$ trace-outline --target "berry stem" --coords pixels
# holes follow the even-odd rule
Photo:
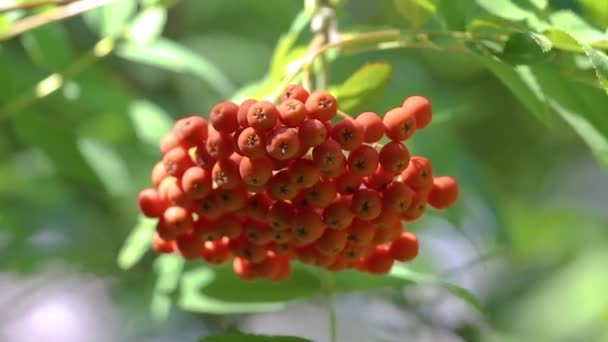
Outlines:
[[[325,297],[325,305],[328,315],[328,320],[330,339],[331,342],[337,342],[337,319],[336,312],[333,299],[334,298],[335,274],[328,270],[324,270],[322,277],[322,284],[323,290]]]
[[[337,110],[337,115],[342,116],[340,117],[349,119],[353,118],[352,116],[347,113],[344,112],[340,110]]]

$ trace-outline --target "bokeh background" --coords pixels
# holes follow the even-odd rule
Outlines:
[[[125,0],[0,41],[0,342],[190,341],[235,329],[260,333],[295,335],[328,342],[327,323],[322,299],[304,289],[302,298],[285,302],[292,290],[279,291],[277,303],[252,306],[215,307],[220,314],[209,314],[210,302],[196,291],[184,296],[185,281],[179,282],[180,264],[174,258],[161,262],[148,252],[134,265],[144,249],[150,222],[138,219],[135,198],[139,189],[148,186],[150,168],[159,157],[156,142],[175,118],[196,112],[205,115],[213,104],[223,99],[264,92],[277,86],[275,45],[302,15],[302,0],[229,0],[135,1]],[[460,286],[474,295],[484,309],[477,312],[464,295],[456,295],[437,280],[356,286],[361,279],[353,278],[353,290],[336,296],[340,341],[608,341],[608,175],[587,145],[606,137],[584,136],[554,104],[589,114],[600,133],[608,130],[608,97],[597,85],[588,64],[572,54],[556,54],[535,64],[536,71],[547,76],[541,84],[555,97],[541,116],[508,79],[477,54],[429,49],[400,49],[335,57],[330,66],[330,85],[338,86],[368,61],[383,61],[392,65],[392,75],[376,99],[355,109],[383,112],[400,104],[405,96],[417,94],[429,97],[434,107],[434,123],[407,144],[413,153],[429,155],[437,173],[454,175],[461,183],[461,198],[457,207],[446,212],[432,212],[408,228],[420,235],[422,255],[407,268]],[[564,12],[579,18],[576,28],[607,40],[608,2],[601,0],[522,1],[441,0],[437,12],[423,28],[459,30],[472,15],[501,16],[483,5],[508,3],[555,24]],[[393,1],[334,1],[340,29],[411,28],[411,22],[397,11]],[[225,291],[216,290],[226,302],[232,290],[240,300],[265,289],[265,299],[272,299],[273,289],[238,287],[236,278],[219,272]],[[50,5],[31,10],[0,13],[0,33],[9,32],[22,17],[53,10]],[[312,36],[305,22],[295,47],[304,46]],[[29,1],[0,1],[1,9]],[[300,57],[301,48],[281,62]],[[595,150],[595,156],[606,159],[606,150]],[[303,286],[297,278],[293,292]],[[125,240],[133,247],[124,250]]]

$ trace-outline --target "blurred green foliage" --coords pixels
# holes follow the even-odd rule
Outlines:
[[[608,168],[608,6],[605,0],[552,1],[544,0],[352,0],[335,2],[339,31],[350,38],[389,28],[399,30],[393,46],[366,41],[327,51],[329,88],[336,93],[343,110],[353,114],[369,110],[381,113],[402,103],[404,97],[415,94],[427,96],[433,104],[435,122],[408,145],[415,154],[429,154],[438,173],[454,175],[461,184],[462,201],[452,210],[431,213],[474,242],[479,251],[499,258],[506,265],[484,298],[477,299],[464,289],[444,281],[425,252],[410,268],[396,267],[389,276],[374,277],[348,272],[337,275],[337,292],[362,291],[419,284],[444,288],[477,308],[492,330],[455,330],[468,340],[501,341],[505,340],[598,341],[606,337],[608,240],[607,193],[591,196],[592,189],[608,189],[607,174],[596,171],[587,183],[577,175],[589,169]],[[148,186],[151,165],[158,159],[157,141],[177,117],[193,113],[206,114],[213,104],[223,99],[272,96],[304,55],[313,36],[308,27],[310,18],[299,1],[269,0],[146,1],[122,0],[60,22],[52,22],[0,42],[0,226],[3,242],[0,251],[3,269],[32,274],[57,259],[77,269],[119,278],[119,296],[148,301],[154,318],[165,318],[174,304],[188,311],[210,314],[250,313],[281,309],[289,302],[318,296],[322,285],[316,271],[297,266],[291,279],[283,284],[239,283],[227,267],[213,268],[147,253],[153,222],[137,217],[134,199],[139,189]],[[0,13],[0,36],[5,37],[27,16],[55,9],[48,8]],[[33,237],[50,229],[66,237],[61,242],[36,245]],[[424,232],[431,219],[410,226],[412,230]],[[231,336],[208,341],[246,341]]]

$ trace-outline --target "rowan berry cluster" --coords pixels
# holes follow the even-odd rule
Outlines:
[[[431,122],[431,104],[421,96],[408,97],[401,106],[387,111],[382,118],[375,113],[365,112],[354,118],[334,120],[339,109],[336,100],[329,92],[321,90],[310,93],[298,85],[287,86],[278,106],[268,101],[247,100],[239,105],[229,102],[218,103],[209,111],[208,121],[198,114],[177,120],[173,129],[161,139],[160,148],[163,158],[153,167],[151,177],[154,188],[141,190],[138,197],[139,210],[147,217],[159,218],[151,247],[158,253],[176,253],[189,260],[202,258],[209,264],[222,264],[231,261],[235,275],[245,280],[262,278],[277,282],[289,277],[293,260],[335,271],[354,269],[374,274],[388,273],[395,261],[411,261],[418,253],[418,241],[415,235],[403,230],[404,222],[418,219],[428,205],[442,210],[455,202],[458,196],[457,184],[452,177],[434,177],[430,161],[422,156],[411,156],[403,142]],[[382,146],[378,143],[385,135],[390,141]]]

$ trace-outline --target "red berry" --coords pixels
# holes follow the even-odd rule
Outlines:
[[[389,252],[393,259],[404,262],[410,261],[414,259],[418,254],[419,250],[419,245],[417,237],[412,233],[408,232],[404,232],[398,237],[390,243]]]
[[[161,197],[156,189],[143,189],[138,195],[137,201],[139,209],[142,214],[147,217],[153,218],[162,216],[163,212],[167,208],[167,204]]]
[[[387,171],[379,165],[374,172],[374,173],[365,178],[365,183],[368,188],[379,190],[384,190],[388,184],[392,182],[395,177],[393,173]]]
[[[389,272],[394,264],[394,260],[391,256],[387,248],[383,246],[378,246],[370,255],[364,258],[365,269],[370,273],[375,274],[385,274]]]
[[[280,127],[272,131],[272,132],[268,137],[266,146],[266,150],[271,157],[277,160],[288,160],[294,158],[300,150],[300,141],[297,129],[285,127]]]
[[[428,126],[431,121],[432,117],[432,108],[430,103],[428,99],[424,97],[420,96],[411,96],[406,98],[401,107],[406,111],[412,113],[415,118],[416,124],[416,129],[422,129]]]
[[[263,138],[260,133],[256,132],[252,127],[248,127],[243,130],[239,134],[237,139],[237,143],[238,149],[240,154],[244,156],[253,158],[265,156],[266,152],[265,143]]]
[[[239,169],[239,164],[235,161],[231,159],[222,159],[217,162],[214,166],[212,170],[212,176],[213,180],[217,185],[218,187],[226,189],[233,189],[242,184],[242,180],[240,176]]]
[[[369,143],[374,143],[379,141],[383,137],[384,133],[384,125],[382,120],[376,113],[372,112],[365,112],[358,115],[355,120],[361,124],[363,128],[364,132],[364,142]]]
[[[307,90],[301,86],[296,84],[292,84],[287,86],[282,94],[280,99],[281,101],[285,101],[289,99],[294,99],[298,100],[302,102],[305,102],[309,96],[309,94]]]
[[[227,134],[235,132],[238,128],[237,113],[239,109],[239,106],[233,103],[228,101],[224,101],[217,104],[212,108],[209,114],[210,121],[212,126],[219,132]]]
[[[383,193],[383,209],[401,214],[405,214],[409,208],[415,195],[415,193],[410,187],[405,184],[401,182],[393,182],[387,186]]]
[[[334,180],[338,193],[347,195],[352,194],[359,189],[363,181],[361,177],[354,174],[349,171],[346,171],[336,178]]]
[[[407,168],[410,160],[410,154],[408,150],[401,142],[391,141],[382,147],[379,153],[379,162],[383,169],[393,173],[393,174],[397,175]]]
[[[193,224],[191,214],[188,210],[182,207],[178,206],[171,206],[166,209],[163,214],[162,217],[163,222],[174,231],[180,233],[184,233],[189,231],[193,228]]]
[[[349,170],[354,174],[360,176],[368,176],[374,173],[377,167],[379,162],[379,158],[378,153],[375,149],[367,145],[362,145],[349,153],[348,160]]]
[[[353,119],[347,118],[341,120],[336,124],[334,126],[331,133],[331,137],[341,145],[342,149],[350,151],[358,147],[363,143],[364,135],[364,129],[362,125],[357,121]]]
[[[416,129],[416,122],[413,113],[407,111],[400,107],[389,110],[389,111],[384,114],[383,121],[387,137],[394,141],[402,141],[406,140],[412,136]]]
[[[175,245],[178,252],[184,259],[191,260],[197,259],[202,257],[203,241],[199,240],[196,235],[191,232],[190,233],[182,234],[177,237],[175,241]]]
[[[172,131],[169,131],[161,138],[159,144],[159,148],[161,152],[162,155],[164,155],[169,151],[174,148],[179,146],[179,144],[178,140]]]
[[[273,165],[270,159],[266,157],[254,158],[250,158],[244,157],[241,161],[239,165],[239,172],[242,179],[244,183],[249,185],[256,186],[264,186],[269,180],[273,174]]]
[[[207,139],[208,133],[208,125],[206,120],[200,116],[192,116],[183,118],[176,121],[173,127],[173,133],[176,139],[181,146],[187,149],[188,148],[202,144]]]
[[[237,112],[237,121],[240,126],[244,128],[249,126],[249,124],[247,120],[247,113],[250,106],[257,102],[256,100],[252,99],[247,99],[241,103]]]
[[[270,228],[274,230],[285,230],[291,228],[296,212],[295,208],[288,202],[279,200],[274,202],[270,207],[268,213],[268,223]]]
[[[428,193],[431,189],[433,185],[433,176],[432,165],[428,159],[420,156],[414,156],[410,158],[408,166],[401,174],[403,182],[409,185],[413,189],[418,192],[424,192]]]
[[[194,165],[191,159],[186,150],[180,147],[177,147],[172,149],[165,154],[163,158],[163,164],[165,167],[166,173],[172,176],[177,177],[181,177],[184,172],[190,167]]]
[[[382,201],[380,195],[376,190],[370,189],[359,189],[353,194],[351,206],[351,210],[355,216],[361,219],[366,220],[372,220],[380,215],[382,208]]]
[[[305,106],[309,114],[309,118],[317,119],[321,121],[325,121],[330,120],[336,115],[338,107],[336,100],[329,92],[322,90],[317,90],[310,94],[308,98],[305,103]]]
[[[161,182],[162,180],[168,176],[169,176],[166,171],[164,165],[161,160],[153,166],[151,173],[151,181],[154,186],[158,186]]]
[[[447,176],[441,176],[433,178],[433,186],[428,198],[428,204],[437,209],[446,209],[458,200],[459,192],[458,184],[457,184],[454,178]]]
[[[160,237],[158,233],[159,232],[154,232],[151,246],[153,251],[160,254],[165,254],[172,253],[174,250],[174,244],[173,240],[165,240]]]
[[[299,134],[300,140],[302,145],[306,147],[314,147],[319,145],[326,141],[328,135],[328,131],[326,126],[320,121],[315,119],[307,119],[299,126]]]
[[[181,186],[183,190],[190,198],[195,199],[203,198],[209,193],[211,189],[212,179],[211,174],[208,170],[195,166],[188,168],[183,175],[181,181]]]
[[[217,160],[218,159],[228,158],[234,151],[234,146],[232,136],[228,134],[220,132],[210,127],[209,131],[209,135],[205,145],[208,155]]]
[[[318,182],[320,178],[321,174],[319,169],[315,165],[314,161],[310,159],[306,158],[300,158],[302,159],[297,159],[294,163],[290,165],[290,170],[289,174],[290,178],[290,181],[300,188],[308,188],[312,186]]]
[[[291,127],[299,127],[307,117],[308,114],[305,107],[304,103],[296,99],[287,99],[280,104],[278,108],[279,112],[279,118],[282,123],[286,126]]]
[[[257,131],[262,132],[268,131],[274,128],[276,122],[279,116],[279,113],[276,107],[271,102],[265,101],[258,101],[250,106],[247,113],[247,118],[249,125]]]

